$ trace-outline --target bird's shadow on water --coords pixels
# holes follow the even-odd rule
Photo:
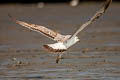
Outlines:
[[[18,79],[16,78],[23,79],[45,79],[47,77],[41,76],[32,76],[28,77],[8,77],[11,78],[15,78]]]
[[[27,80],[32,79],[36,79],[34,80],[39,79],[39,80],[44,79],[53,79],[53,77],[41,76],[28,76],[26,77],[10,77],[8,78],[20,79],[26,79],[24,80],[29,79]],[[62,77],[58,77],[56,78],[60,78]]]
[[[43,76],[33,76],[29,77],[21,77],[24,79],[45,79],[45,77]]]

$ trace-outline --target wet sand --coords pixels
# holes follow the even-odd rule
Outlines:
[[[37,5],[33,4],[28,5],[16,4],[0,5],[0,80],[119,80],[120,78],[120,23],[120,15],[120,3],[113,3],[109,8],[105,14],[98,20],[94,22],[79,34],[80,42],[75,45],[66,52],[64,54],[62,59],[59,64],[55,64],[56,54],[52,54],[48,52],[44,49],[42,45],[45,44],[50,43],[54,43],[53,41],[47,38],[36,32],[27,29],[11,21],[7,15],[10,14],[17,19],[25,21],[29,23],[32,23],[45,26],[58,32],[64,34],[71,34],[75,32],[78,28],[81,25],[89,19],[100,7],[100,3],[81,3],[79,6],[75,7],[71,7],[67,4],[62,3],[64,4],[47,4],[42,8],[38,8]]]

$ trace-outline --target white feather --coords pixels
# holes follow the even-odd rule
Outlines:
[[[67,49],[65,45],[61,42],[57,42],[59,43],[49,44],[47,45],[52,48],[57,50],[58,49],[65,49],[66,50]]]
[[[69,48],[80,40],[78,38],[76,35],[75,37],[73,37],[64,42],[64,45],[67,47],[65,48]]]

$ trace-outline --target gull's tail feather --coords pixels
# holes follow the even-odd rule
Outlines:
[[[53,44],[49,44],[43,45],[47,50],[54,53],[59,52],[63,52],[67,50],[66,46],[62,43],[60,42]]]

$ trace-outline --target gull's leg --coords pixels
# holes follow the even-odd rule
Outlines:
[[[56,63],[58,63],[61,58],[62,54],[60,53],[57,54]]]

